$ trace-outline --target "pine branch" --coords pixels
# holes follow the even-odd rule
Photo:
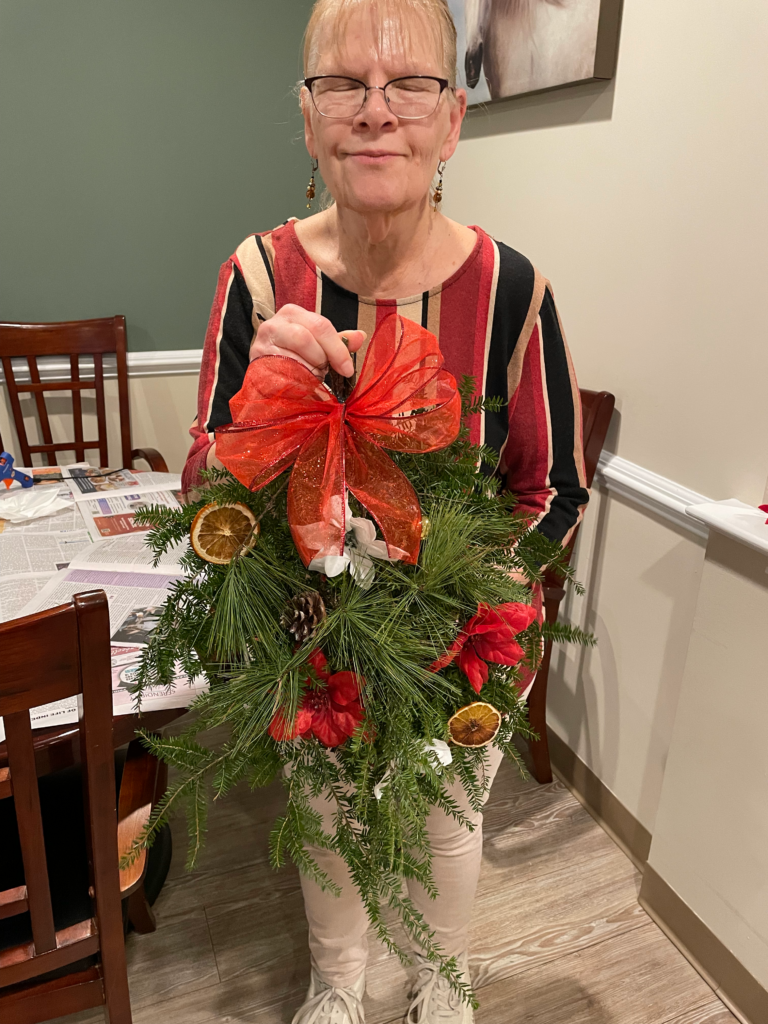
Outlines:
[[[201,856],[209,799],[222,799],[241,781],[256,789],[282,773],[288,800],[270,835],[270,861],[277,868],[290,861],[327,891],[338,892],[312,851],[331,850],[343,859],[376,933],[404,962],[409,958],[392,936],[385,914],[392,909],[409,935],[467,1001],[473,998],[457,967],[435,943],[429,927],[408,898],[404,885],[411,880],[435,895],[427,818],[436,807],[468,831],[475,826],[464,807],[479,815],[487,795],[487,751],[454,748],[453,765],[439,767],[424,745],[448,737],[447,722],[458,708],[479,698],[456,662],[437,673],[430,669],[481,606],[531,600],[531,590],[516,577],[540,583],[547,567],[579,590],[562,547],[543,536],[516,507],[515,496],[502,493],[495,451],[472,443],[466,418],[505,407],[500,398],[483,398],[470,378],[460,381],[464,418],[456,440],[444,450],[419,455],[391,452],[391,457],[411,480],[429,524],[416,565],[375,560],[373,584],[364,591],[347,572],[332,578],[307,570],[298,556],[287,520],[287,472],[253,493],[222,469],[206,471],[202,499],[180,509],[152,508],[139,511],[140,523],[154,527],[148,538],[156,559],[187,537],[193,517],[206,503],[245,503],[261,527],[256,544],[224,566],[209,564],[190,551],[183,558],[185,577],[174,584],[158,625],[142,655],[135,693],[138,704],[148,686],[170,686],[180,668],[191,676],[205,672],[211,687],[195,701],[196,721],[178,737],[144,736],[145,745],[174,769],[175,777],[126,859],[150,844],[173,812],[182,806],[187,814],[190,867]],[[362,721],[350,739],[329,750],[311,732],[287,741],[273,741],[268,730],[275,716],[293,724],[300,708],[323,699],[328,682],[318,676],[309,661],[316,647],[326,655],[329,673],[352,672],[361,683]],[[533,624],[516,638],[525,655],[516,668],[491,665],[480,698],[498,708],[503,720],[494,744],[525,771],[513,738],[533,735],[516,688],[523,672],[536,669],[544,639],[589,644],[595,639],[575,626]],[[284,608],[296,595],[315,588],[326,606],[312,636],[299,646],[280,624]],[[227,741],[209,750],[199,737],[220,726],[228,729]],[[321,795],[334,803],[331,824],[313,808]],[[351,494],[353,514],[370,516]],[[373,789],[383,778],[386,783],[378,800]]]

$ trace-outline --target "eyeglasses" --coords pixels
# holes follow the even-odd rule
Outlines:
[[[363,108],[371,91],[382,91],[389,108],[396,117],[406,119],[421,119],[429,116],[436,110],[443,91],[449,87],[448,80],[430,76],[410,76],[391,80],[382,87],[373,87],[353,78],[341,76],[316,76],[305,79],[303,84],[309,90],[316,110],[324,117],[343,119],[356,116]]]

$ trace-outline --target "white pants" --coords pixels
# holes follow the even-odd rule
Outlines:
[[[427,820],[427,827],[432,849],[432,873],[439,895],[433,901],[419,884],[408,881],[408,891],[411,899],[435,935],[435,940],[449,956],[458,955],[467,948],[473,903],[480,872],[482,852],[482,814],[471,810],[462,783],[457,779],[449,791],[467,817],[476,826],[472,832],[437,808],[433,808]],[[309,929],[309,944],[315,966],[326,983],[335,987],[348,987],[356,981],[366,964],[368,919],[360,897],[351,880],[345,862],[338,854],[309,846],[308,851],[322,869],[343,891],[340,896],[325,892],[313,881],[302,875],[302,884]],[[322,814],[324,831],[332,832],[335,802],[321,795],[311,801],[313,808]],[[503,755],[496,747],[489,748],[489,782],[493,781]]]

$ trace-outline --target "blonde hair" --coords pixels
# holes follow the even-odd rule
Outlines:
[[[321,24],[330,18],[334,23],[334,45],[338,46],[344,36],[344,26],[354,12],[367,9],[377,26],[378,34],[377,45],[380,50],[390,48],[393,42],[407,50],[411,42],[408,20],[408,15],[416,14],[431,28],[443,73],[453,88],[456,83],[456,63],[457,53],[456,30],[447,0],[315,0],[304,37],[304,73],[309,76],[316,66],[318,55],[316,41]]]

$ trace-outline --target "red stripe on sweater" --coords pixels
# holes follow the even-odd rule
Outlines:
[[[317,297],[317,271],[315,266],[299,247],[295,234],[294,222],[290,221],[272,232],[272,241],[274,248],[275,307],[276,311],[286,304],[291,303],[299,305],[308,310],[316,311]]]
[[[510,467],[507,477],[507,488],[520,499],[520,510],[530,509],[538,519],[544,511],[553,491],[546,487],[550,469],[548,417],[542,374],[540,332],[537,324],[532,332],[525,355],[520,384],[509,405],[509,444],[515,447],[506,453]],[[531,482],[539,483],[541,489],[532,491],[530,487]]]
[[[193,440],[182,474],[182,490],[187,491],[198,483],[200,471],[206,468],[207,454],[211,444],[205,429],[212,394],[216,381],[218,346],[221,323],[233,274],[232,261],[228,260],[221,266],[205,337],[199,380],[197,416],[189,431]]]
[[[485,345],[494,262],[493,244],[489,236],[476,228],[480,241],[480,250],[475,258],[459,272],[461,276],[455,281],[449,280],[443,287],[441,296],[439,341],[447,369],[460,381],[462,376],[472,376],[476,383],[475,393],[482,395]],[[470,440],[479,444],[481,433],[480,413],[470,417]]]

